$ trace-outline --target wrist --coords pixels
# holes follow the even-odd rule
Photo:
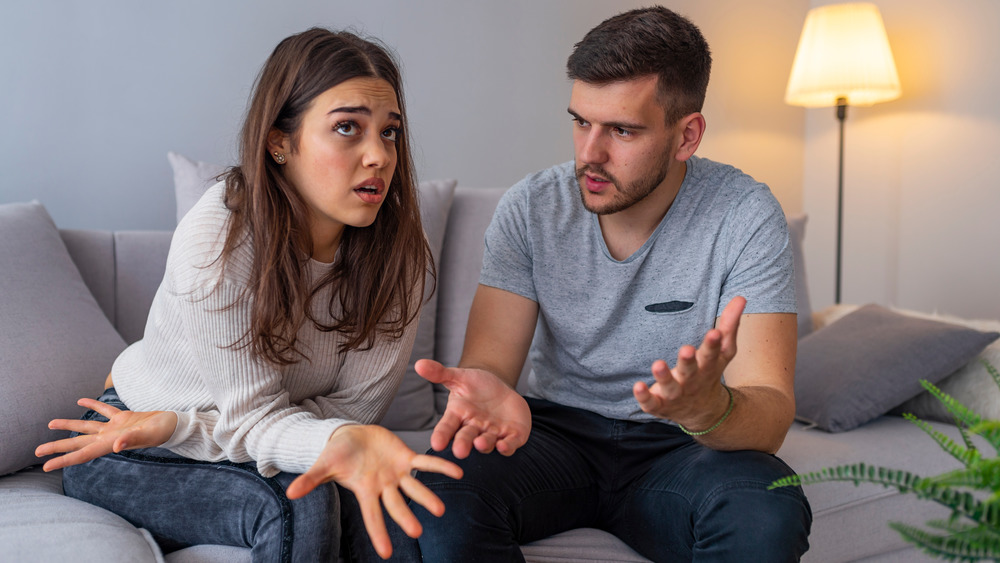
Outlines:
[[[730,415],[733,409],[735,402],[735,397],[733,391],[723,383],[721,386],[726,403],[721,414],[713,418],[716,421],[706,428],[702,429],[698,428],[692,429],[687,428],[678,422],[677,425],[684,433],[694,437],[706,435],[718,429]],[[714,408],[712,412],[719,413]]]

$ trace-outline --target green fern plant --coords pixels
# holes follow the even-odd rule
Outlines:
[[[924,421],[909,413],[904,414],[905,418],[915,424],[931,437],[942,449],[961,463],[963,467],[934,477],[921,477],[910,472],[859,463],[828,468],[815,472],[783,478],[772,483],[768,489],[833,481],[849,481],[855,484],[868,483],[883,485],[945,506],[951,510],[951,518],[927,522],[925,528],[890,521],[889,526],[928,554],[947,560],[972,561],[987,559],[1000,560],[1000,421],[986,420],[926,380],[921,380],[921,385],[941,402],[953,417],[961,435],[962,443],[957,443]],[[984,457],[971,441],[971,435],[981,436],[997,453],[998,457]],[[984,366],[1000,388],[1000,371],[983,359]]]

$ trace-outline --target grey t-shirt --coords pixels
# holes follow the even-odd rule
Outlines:
[[[785,216],[768,187],[733,167],[693,156],[678,195],[656,230],[634,254],[621,262],[611,257],[603,238],[597,216],[583,208],[572,161],[532,174],[511,188],[502,198],[486,234],[481,283],[520,295],[539,303],[539,319],[530,353],[532,365],[527,395],[595,412],[610,418],[641,421],[658,420],[642,412],[630,390],[637,380],[653,381],[650,368],[655,359],[665,359],[672,367],[682,344],[698,345],[728,302],[738,295],[747,299],[746,313],[796,313],[793,264]]]

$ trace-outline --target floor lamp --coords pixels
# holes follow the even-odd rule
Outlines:
[[[839,133],[835,303],[841,303],[843,207],[844,130],[848,104],[865,106],[898,98],[901,94],[898,76],[880,13],[873,3],[848,3],[822,6],[809,10],[798,44],[785,96],[785,102],[791,105],[810,107],[836,107],[836,116],[839,122]]]

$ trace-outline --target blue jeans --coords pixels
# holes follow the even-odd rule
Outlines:
[[[721,452],[704,447],[672,425],[612,420],[587,411],[529,398],[533,426],[528,442],[511,457],[474,452],[464,460],[456,460],[449,450],[436,454],[460,464],[466,475],[458,481],[432,473],[418,473],[418,478],[440,496],[447,508],[440,519],[412,504],[425,530],[418,545],[425,561],[523,561],[519,546],[572,528],[591,527],[608,531],[652,561],[796,561],[807,549],[812,512],[800,488],[765,489],[774,480],[794,472],[776,456],[750,451]]]
[[[284,472],[268,479],[257,472],[255,463],[206,462],[185,458],[161,448],[148,448],[107,455],[87,463],[66,468],[63,473],[64,490],[67,495],[104,508],[121,516],[134,525],[148,530],[166,552],[193,545],[210,544],[249,547],[253,562],[309,562],[336,561],[341,554],[350,560],[379,561],[364,530],[357,502],[349,491],[331,483],[320,486],[301,499],[289,500],[284,491],[297,475]],[[98,400],[124,410],[128,410],[111,387]],[[90,410],[82,418],[89,420],[107,420],[102,415]],[[346,537],[341,545],[342,528]]]

